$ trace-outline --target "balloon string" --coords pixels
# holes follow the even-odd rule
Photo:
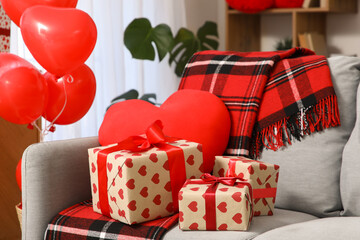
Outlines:
[[[44,137],[44,133],[41,129],[36,123],[37,120],[41,118],[40,116],[39,118],[30,124],[33,126],[39,131],[40,135],[40,142],[43,142]]]
[[[45,120],[45,126],[44,130],[41,130],[41,129],[36,123],[37,120],[41,118],[40,116],[39,118],[30,124],[33,126],[39,131],[40,135],[40,142],[42,142],[44,138],[49,132],[54,132],[55,130],[54,122],[55,124],[55,122],[60,116],[63,112],[67,104],[67,94],[66,90],[65,79],[62,80],[64,80],[63,83],[64,93],[65,99],[64,104],[61,110],[57,116],[51,121],[49,125],[48,126]],[[71,78],[66,80],[70,83],[74,81],[73,76],[69,74],[69,78]]]
[[[54,123],[60,116],[63,112],[66,106],[67,102],[67,93],[66,91],[65,80],[63,76],[63,84],[65,99],[64,104],[61,110],[58,115],[54,118],[52,122],[51,122],[49,127],[51,127],[55,124]],[[69,75],[70,80],[68,80],[69,83],[73,82],[73,78],[72,75]]]

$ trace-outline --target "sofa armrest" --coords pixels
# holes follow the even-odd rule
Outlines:
[[[47,225],[54,216],[62,210],[74,204],[91,198],[91,192],[87,149],[94,147],[99,146],[98,137],[89,137],[69,140],[46,142],[31,145],[25,150],[22,160],[22,203],[23,208],[22,213],[22,240],[43,239]]]

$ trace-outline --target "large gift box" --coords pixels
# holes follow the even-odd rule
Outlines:
[[[128,224],[133,224],[151,220],[173,214],[178,211],[178,202],[177,195],[184,182],[189,178],[199,178],[202,174],[202,149],[200,144],[183,140],[178,140],[170,139],[171,142],[155,140],[155,144],[151,143],[157,138],[151,135],[152,131],[147,130],[150,135],[146,138],[138,136],[130,138],[118,144],[88,149],[91,184],[94,211]]]
[[[247,180],[252,180],[253,193],[254,211],[254,216],[265,215],[273,215],[274,206],[276,197],[276,192],[279,174],[279,167],[280,166],[250,159],[243,157],[216,156],[213,172],[214,176],[221,177],[238,177]]]
[[[199,179],[188,179],[179,193],[179,227],[183,230],[248,230],[252,217],[252,192],[251,183],[240,181],[236,178],[217,178],[206,173]]]

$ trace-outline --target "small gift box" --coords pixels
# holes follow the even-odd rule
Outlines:
[[[201,146],[197,143],[165,137],[162,133],[161,122],[156,121],[148,130],[146,134],[147,138],[140,136],[131,137],[118,144],[100,147],[92,148],[88,150],[93,204],[94,211],[128,224],[133,224],[151,220],[173,214],[178,211],[178,203],[177,194],[187,178],[197,178],[201,176],[203,159]]]
[[[252,188],[250,183],[241,181],[236,178],[217,178],[207,173],[201,175],[201,179],[188,179],[179,193],[179,227],[183,230],[248,230],[252,217]]]
[[[215,160],[213,171],[213,175],[220,177],[238,177],[247,180],[251,180],[253,191],[254,216],[265,215],[273,215],[274,205],[276,197],[276,192],[279,174],[279,166],[277,165],[249,159],[244,157],[239,157],[217,156]]]

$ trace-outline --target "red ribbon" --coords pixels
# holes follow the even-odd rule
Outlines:
[[[233,159],[230,159],[228,165],[229,167],[227,171],[226,172],[225,176],[236,176],[235,170],[236,168],[236,164],[237,160]]]
[[[263,198],[275,198],[276,196],[276,194],[277,188],[263,188],[261,189],[253,189],[253,197],[254,199]],[[240,160],[234,159],[230,159],[229,162],[229,167],[226,173],[226,176],[235,176],[237,175],[235,171],[236,166],[236,162]]]
[[[146,137],[138,136],[132,136],[113,146],[102,150],[98,152],[98,157],[97,161],[98,169],[98,178],[100,206],[100,209],[103,215],[110,217],[110,210],[107,185],[108,180],[107,173],[107,155],[113,152],[123,150],[129,150],[132,152],[141,152],[146,151],[154,147],[156,147],[167,153],[168,158],[173,202],[173,208],[175,212],[178,210],[178,193],[186,179],[185,161],[183,151],[180,147],[176,147],[166,143],[178,140],[178,138],[166,137],[162,131],[163,126],[160,120],[156,120],[146,131]]]
[[[242,185],[246,185],[249,189],[250,199],[249,199],[251,211],[250,222],[253,215],[252,202],[252,187],[250,183],[245,181],[241,178],[237,177],[216,177],[211,175],[205,172],[201,177],[201,179],[188,179],[184,185],[185,186],[189,184],[212,184],[208,188],[205,193],[205,207],[206,215],[205,213],[206,225],[206,230],[216,230],[216,201],[215,197],[217,188],[219,183],[229,186]]]

